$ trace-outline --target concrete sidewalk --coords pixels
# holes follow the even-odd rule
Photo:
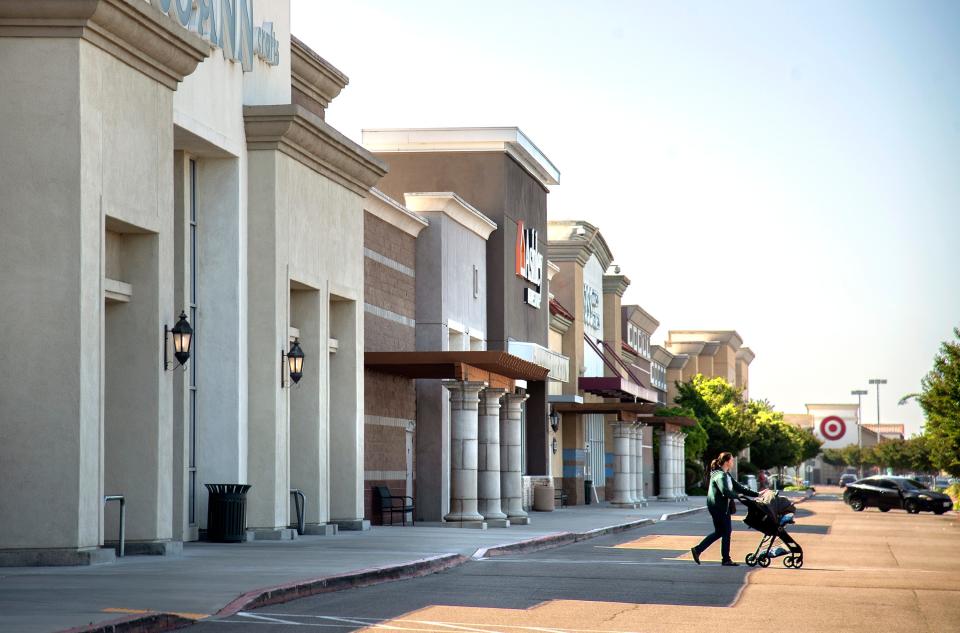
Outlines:
[[[186,543],[182,555],[165,557],[135,556],[120,559],[114,564],[87,567],[7,568],[0,570],[0,629],[25,633],[55,631],[119,620],[135,620],[151,613],[172,613],[188,618],[201,618],[223,611],[290,599],[295,596],[425,574],[464,562],[472,556],[488,556],[503,552],[550,547],[703,509],[706,501],[701,497],[682,502],[654,502],[644,509],[623,510],[605,504],[572,507],[548,513],[531,512],[531,525],[484,530],[431,527],[375,527],[367,532],[342,532],[334,537],[304,536],[292,541],[258,541],[236,544]],[[165,619],[172,624],[183,621],[175,617]]]

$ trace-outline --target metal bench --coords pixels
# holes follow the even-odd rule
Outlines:
[[[554,501],[555,503],[559,501],[561,509],[562,508],[567,505],[568,498],[568,494],[561,486],[555,489]]]
[[[395,513],[400,513],[402,517],[402,525],[406,526],[406,516],[408,512],[411,513],[411,525],[415,525],[415,521],[413,513],[415,509],[414,501],[412,497],[399,495],[393,495],[386,486],[373,486],[374,504],[379,510],[381,524],[385,524],[384,515],[389,513],[390,521],[389,525],[393,525],[393,517]]]

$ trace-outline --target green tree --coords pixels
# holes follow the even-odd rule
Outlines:
[[[842,450],[834,448],[821,449],[822,458],[824,462],[833,466],[839,466],[846,465],[846,463]]]
[[[750,447],[750,461],[761,469],[778,469],[784,466],[795,464],[798,453],[789,425],[781,420],[769,420],[758,424],[755,438]]]
[[[932,463],[935,469],[944,470],[955,476],[960,476],[960,328],[954,328],[953,332],[957,341],[946,341],[942,343],[939,354],[935,355],[933,369],[921,380],[922,392],[916,396],[926,416],[926,434]],[[902,402],[912,396],[907,396]]]
[[[790,425],[790,429],[797,452],[795,459],[795,465],[799,465],[811,459],[813,459],[820,453],[823,442],[817,438],[812,429],[808,428],[802,428]]]
[[[861,465],[867,465],[864,460],[867,451],[855,445],[849,445],[839,449],[844,465],[859,469]]]
[[[910,468],[911,456],[908,450],[908,440],[892,439],[890,440],[885,440],[872,448],[880,465],[902,472]]]
[[[920,435],[907,440],[907,451],[909,459],[909,469],[915,472],[922,473],[929,473],[935,470],[931,457],[930,440],[927,435]]]
[[[749,414],[741,392],[721,377],[707,378],[698,374],[686,383],[677,383],[678,394],[675,400],[676,404],[692,411],[707,435],[707,445],[700,459],[705,463],[723,451],[727,451],[737,454],[751,444],[756,432],[756,424]]]

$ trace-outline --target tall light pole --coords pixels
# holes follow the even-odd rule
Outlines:
[[[862,425],[861,418],[862,396],[867,395],[869,391],[865,390],[852,390],[850,395],[856,395],[858,398],[857,421],[858,447],[858,452],[860,455],[860,462],[858,466],[858,478],[863,479],[862,464]]]
[[[880,378],[875,379],[869,379],[869,384],[876,385],[877,401],[877,441],[878,443],[882,442],[882,436],[880,430],[880,398],[879,393],[881,384],[886,384],[888,380]]]

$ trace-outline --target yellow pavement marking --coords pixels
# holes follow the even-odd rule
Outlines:
[[[187,619],[196,620],[204,619],[210,616],[210,614],[206,614],[185,612],[166,612],[147,609],[115,608],[105,608],[101,611],[107,613],[136,614],[167,613]]]

